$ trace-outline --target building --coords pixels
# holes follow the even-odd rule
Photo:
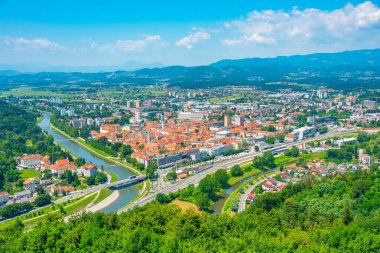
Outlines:
[[[371,164],[371,157],[367,154],[361,154],[359,155],[359,159],[363,164],[367,165]]]
[[[224,117],[224,127],[228,127],[232,125],[232,121],[231,116],[226,114]]]
[[[32,154],[34,155],[29,155],[23,156],[20,160],[20,165],[23,167],[32,167],[37,166],[41,164],[42,155],[38,154]]]
[[[57,185],[59,186],[53,185],[50,189],[50,195],[54,195],[55,192],[57,192],[57,194],[62,194],[64,195],[75,190],[76,189],[72,186],[65,186]]]
[[[190,157],[193,161],[197,161],[208,157],[208,154],[205,152],[200,152],[192,154],[191,153]]]
[[[302,127],[294,130],[293,133],[295,135],[296,139],[301,140],[310,135],[315,134],[315,130],[316,131],[315,127],[309,127],[305,126],[307,127]]]
[[[256,199],[257,199],[258,196],[256,194],[250,193],[249,193],[246,200],[247,203],[251,203]]]
[[[215,134],[215,138],[220,139],[220,138],[224,138],[232,136],[232,133],[228,131],[224,130],[222,131],[220,131]]]
[[[18,192],[13,195],[13,197],[14,197],[16,201],[24,198],[30,198],[32,196],[32,192],[30,190],[26,190],[24,191]]]
[[[7,192],[0,192],[0,205],[6,203],[9,199],[9,193]]]
[[[233,119],[233,124],[237,126],[244,126],[244,117],[243,117],[239,115],[235,115]]]
[[[189,112],[180,112],[178,115],[178,120],[202,120],[204,119],[204,115],[203,113]]]
[[[136,100],[134,101],[135,107],[136,108],[140,108],[141,107],[140,104],[140,100]]]
[[[98,173],[98,169],[96,164],[85,164],[87,165],[83,165],[81,169],[82,172],[85,177],[96,176]]]
[[[376,109],[376,101],[366,100],[363,101],[363,106],[370,110],[372,110]]]
[[[177,164],[177,162],[181,160],[182,159],[182,155],[180,154],[174,154],[172,155],[165,155],[157,156],[155,159],[157,163],[159,169],[160,168],[165,168],[173,166]]]
[[[142,121],[142,111],[140,110],[135,110],[135,122],[139,123],[140,122]]]
[[[121,126],[118,124],[102,124],[100,127],[100,133],[104,133],[119,132],[121,131]]]
[[[30,192],[35,192],[36,188],[39,184],[39,181],[32,178],[28,179],[26,179],[23,183],[24,189],[27,190],[32,191]]]

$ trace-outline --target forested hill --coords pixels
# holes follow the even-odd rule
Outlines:
[[[224,60],[205,66],[186,67],[182,66],[172,66],[161,68],[146,68],[134,71],[122,71],[91,73],[71,72],[46,72],[27,74],[11,73],[7,71],[0,75],[1,88],[17,87],[21,85],[43,86],[56,85],[83,85],[90,86],[94,83],[103,83],[107,85],[117,85],[121,83],[129,85],[146,85],[165,84],[172,86],[193,89],[229,85],[252,85],[270,89],[274,89],[273,83],[280,83],[282,88],[291,83],[321,85],[339,89],[345,89],[378,88],[380,84],[378,78],[380,74],[380,49],[323,54],[316,54],[286,57],[266,58],[253,58],[237,60]]]
[[[120,215],[113,214],[107,215],[100,213],[84,215],[67,223],[57,220],[59,217],[48,216],[46,221],[30,231],[24,231],[22,223],[18,222],[0,232],[0,252],[182,252],[322,252],[380,252],[380,178],[378,173],[358,171],[318,181],[313,179],[288,187],[276,194],[264,194],[246,211],[234,217],[204,214],[200,215],[193,211],[183,212],[173,206],[154,203]]]
[[[21,180],[20,173],[16,168],[16,157],[21,156],[24,154],[33,154],[38,153],[44,155],[50,155],[54,160],[60,158],[68,157],[69,155],[61,150],[59,147],[54,144],[54,140],[52,136],[45,135],[37,125],[38,112],[27,111],[17,106],[9,104],[3,101],[0,101],[0,191],[6,191],[9,193],[22,190],[21,186],[23,181]]]

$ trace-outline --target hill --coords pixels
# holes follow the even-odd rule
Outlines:
[[[166,84],[172,87],[177,87],[193,89],[232,85],[247,85],[260,87],[266,89],[273,89],[290,87],[302,89],[299,85],[308,84],[318,86],[324,86],[339,89],[367,89],[380,87],[380,49],[376,49],[324,54],[316,54],[297,56],[269,58],[255,58],[236,60],[224,60],[205,66],[186,67],[182,66],[174,66],[159,68],[146,68],[133,71],[114,71],[94,73],[70,72],[43,72],[34,74],[0,75],[0,82],[3,86],[12,87],[21,85],[48,86],[52,84],[67,85],[83,85],[90,86],[94,83],[102,83],[110,85],[145,85]]]
[[[21,222],[17,221],[12,225],[0,231],[0,252],[7,252],[204,252],[380,252],[380,177],[378,173],[358,171],[333,178],[326,178],[321,181],[311,179],[299,184],[289,186],[279,193],[267,193],[258,198],[248,210],[234,217],[204,214],[200,215],[194,211],[183,212],[179,207],[155,203],[121,214],[85,214],[66,223],[62,222],[59,216],[51,216],[30,231],[25,231]]]

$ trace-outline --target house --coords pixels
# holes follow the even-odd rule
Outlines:
[[[294,133],[290,133],[286,135],[285,138],[285,142],[292,142],[296,140],[296,137]]]
[[[180,179],[183,179],[187,177],[188,176],[186,172],[182,172],[178,174],[177,173],[177,177]]]
[[[39,181],[32,178],[28,179],[27,179],[23,182],[24,188],[25,190],[29,190],[29,191],[33,192],[35,191],[37,186],[39,185]]]
[[[0,192],[0,204],[6,203],[9,199],[9,193],[7,192]]]
[[[98,169],[96,164],[87,164],[82,166],[82,172],[85,177],[96,176],[98,173]]]
[[[62,160],[58,160],[53,164],[46,164],[44,165],[46,169],[50,169],[52,172],[54,174],[58,176],[62,175],[66,170],[70,170],[73,173],[77,173],[77,166],[73,163],[71,162],[67,159],[60,159]]]
[[[40,165],[42,157],[42,155],[38,154],[34,154],[32,155],[27,155],[23,156],[20,160],[20,165],[23,167],[32,167]]]
[[[30,190],[26,190],[24,191],[18,192],[13,195],[13,196],[16,201],[24,198],[30,198],[32,196],[32,192]]]
[[[272,182],[268,180],[269,181],[267,181],[262,185],[262,189],[265,191],[269,191],[273,189],[274,187],[275,189],[275,186]]]
[[[359,157],[360,160],[363,164],[368,165],[371,163],[371,157],[367,154],[360,154]]]
[[[252,203],[257,197],[257,195],[252,193],[249,193],[246,200],[247,203]]]
[[[57,191],[58,194],[65,194],[73,191],[76,189],[72,186],[65,186],[57,185],[59,186],[53,185],[50,190],[50,195],[55,195],[53,194]]]
[[[46,155],[42,157],[41,161],[41,165],[48,164],[52,163],[51,162],[51,157],[48,155]]]

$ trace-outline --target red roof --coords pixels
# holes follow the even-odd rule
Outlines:
[[[254,199],[258,196],[256,194],[250,193],[248,195],[248,199]]]
[[[87,170],[91,170],[97,168],[97,165],[95,164],[85,164],[87,165],[83,165],[82,168]]]

